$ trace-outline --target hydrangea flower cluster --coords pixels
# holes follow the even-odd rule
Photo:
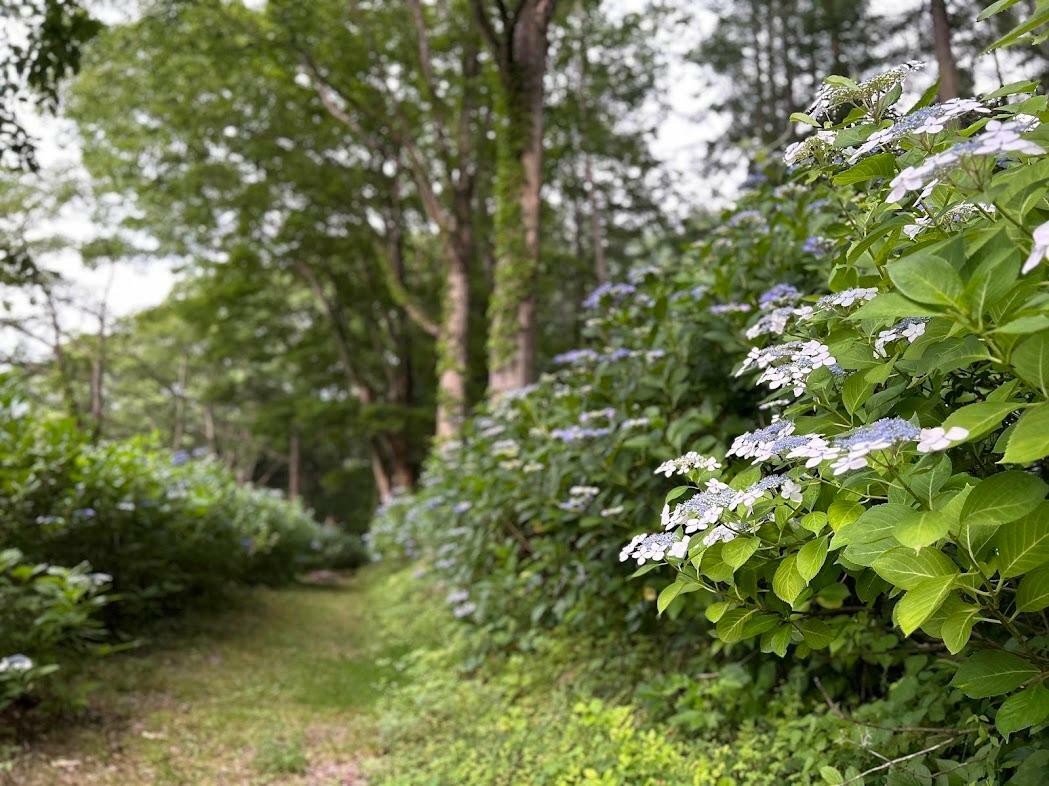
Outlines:
[[[908,344],[912,343],[925,333],[926,329],[927,318],[914,317],[916,318],[906,318],[898,322],[888,329],[880,331],[874,343],[875,353],[880,357],[886,357],[887,353],[885,347],[889,344],[903,339],[907,340]]]
[[[662,533],[637,535],[621,551],[619,557],[621,563],[631,558],[635,559],[639,566],[650,560],[655,561],[662,561],[667,555],[681,559],[686,556],[690,539],[688,535],[679,538],[675,533],[666,532]]]
[[[761,369],[762,373],[757,380],[757,384],[765,384],[771,389],[790,388],[797,398],[803,394],[808,376],[821,367],[836,367],[836,360],[830,353],[829,348],[816,340],[804,341],[795,341],[763,348],[752,348],[740,369],[736,373],[737,377],[755,368]]]
[[[856,151],[850,158],[851,163],[880,147],[891,145],[908,135],[926,135],[941,133],[949,123],[971,113],[979,113],[986,114],[990,111],[978,100],[967,98],[955,98],[942,103],[920,109],[904,117],[891,126],[873,133]]]
[[[551,437],[564,443],[569,444],[589,439],[594,439],[610,435],[614,429],[609,427],[593,428],[589,428],[576,425],[572,425],[564,428],[553,429],[550,433]]]
[[[745,303],[730,302],[730,303],[713,304],[708,309],[709,313],[713,315],[718,316],[736,313],[747,313],[752,310],[752,306]]]
[[[815,304],[815,311],[838,308],[850,308],[854,305],[872,300],[878,295],[878,288],[852,288],[828,295],[820,297]]]
[[[807,444],[809,437],[793,435],[797,426],[790,420],[779,420],[762,429],[745,433],[736,437],[726,455],[752,459],[752,465],[777,457],[781,457],[795,448]]]
[[[1000,156],[1009,153],[1019,153],[1037,156],[1046,152],[1041,146],[1020,136],[1038,124],[1037,119],[1019,115],[1007,121],[990,120],[983,132],[966,141],[957,143],[948,149],[930,156],[920,164],[905,168],[891,182],[891,190],[885,201],[889,203],[898,202],[911,191],[922,190],[934,184],[957,168],[961,162],[977,157]]]
[[[860,83],[844,83],[836,82],[823,84],[806,113],[816,119],[822,119],[830,116],[834,109],[848,105],[865,106],[904,82],[911,73],[924,67],[924,63],[917,61],[909,61],[872,77]]]
[[[763,310],[795,303],[802,297],[802,293],[792,285],[784,283],[780,283],[775,285],[760,295],[758,301],[759,308]]]
[[[835,437],[829,440],[821,435],[809,435],[805,444],[793,448],[788,454],[788,458],[807,458],[806,466],[813,467],[825,461],[832,461],[831,468],[835,476],[869,466],[868,457],[873,452],[887,449],[909,442],[918,442],[918,450],[923,453],[944,450],[968,437],[968,430],[956,427],[946,430],[941,427],[923,430],[898,416],[880,419],[846,434]]]
[[[661,514],[661,523],[666,531],[682,527],[687,535],[699,530],[705,530],[711,525],[717,523],[723,512],[731,506],[738,492],[717,479],[707,481],[705,490],[671,509],[669,505],[665,505]]]
[[[928,215],[917,218],[914,223],[904,226],[903,231],[908,238],[913,240],[926,229],[935,225],[945,230],[952,230],[980,215],[996,213],[996,208],[992,205],[980,205],[966,202],[954,206],[945,211],[937,218]]]
[[[569,489],[569,499],[559,504],[560,509],[571,512],[579,513],[584,511],[600,492],[599,488],[592,486],[575,485]]]
[[[22,654],[14,654],[0,659],[0,674],[11,672],[17,672],[19,673],[28,671],[32,669],[34,665],[33,661],[28,657]]]
[[[655,470],[655,474],[662,474],[669,478],[674,475],[686,475],[690,472],[696,470],[711,472],[719,470],[722,465],[716,459],[701,455],[693,450],[681,456],[664,462]]]
[[[788,166],[796,166],[805,165],[816,162],[817,159],[824,158],[831,154],[835,137],[835,132],[820,130],[802,140],[791,144],[786,149],[783,156],[784,163]]]
[[[636,285],[625,283],[604,283],[594,289],[583,302],[584,309],[591,310],[598,308],[606,298],[618,304],[638,291]]]
[[[834,241],[828,238],[820,236],[809,236],[804,242],[802,248],[804,253],[820,256],[827,254],[834,248]]]
[[[813,310],[810,306],[799,307],[784,306],[774,309],[764,314],[751,326],[746,329],[745,336],[752,340],[763,335],[782,335],[786,329],[791,319],[796,318],[802,319],[812,315]]]
[[[729,220],[727,226],[736,228],[744,226],[756,229],[766,227],[766,219],[759,210],[744,210],[735,213]]]

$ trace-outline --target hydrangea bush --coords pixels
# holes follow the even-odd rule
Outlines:
[[[35,411],[21,400],[16,383],[6,379],[0,387],[0,541],[5,548],[0,553],[0,708],[50,674],[61,660],[72,660],[140,633],[142,622],[183,609],[190,602],[217,593],[233,582],[284,582],[308,568],[362,562],[364,549],[345,533],[319,525],[306,509],[274,492],[237,483],[227,467],[207,456],[159,450],[144,439],[93,444],[70,420]]]
[[[687,468],[690,454],[654,474],[654,468],[691,448],[708,451],[746,423],[761,397],[744,380],[731,377],[735,359],[745,348],[741,332],[758,297],[785,276],[802,288],[814,285],[821,259],[803,248],[809,238],[819,235],[827,222],[818,205],[822,189],[765,186],[747,196],[742,221],[732,211],[716,217],[686,259],[670,258],[631,272],[626,281],[597,289],[586,301],[588,346],[554,357],[551,370],[536,385],[500,400],[466,424],[461,440],[440,445],[431,457],[419,492],[396,499],[379,512],[371,533],[373,550],[381,554],[427,555],[449,585],[449,603],[464,617],[490,628],[489,640],[520,643],[530,631],[557,624],[638,628],[654,623],[649,610],[656,586],[630,582],[614,560],[624,538],[649,522],[649,500],[660,497],[662,476]],[[777,306],[784,294],[772,292]]]
[[[572,620],[642,626],[646,598],[673,620],[706,618],[726,654],[743,646],[805,664],[847,700],[870,675],[861,665],[878,664],[885,687],[905,662],[937,693],[920,728],[930,743],[917,759],[930,777],[959,773],[971,782],[1016,768],[1033,771],[1049,754],[1040,732],[1049,720],[1049,506],[1045,476],[1049,444],[1049,128],[1046,101],[1029,82],[937,106],[932,89],[907,109],[900,106],[905,81],[921,64],[912,63],[861,83],[833,76],[810,111],[791,118],[816,129],[784,154],[791,180],[783,186],[761,185],[711,229],[683,265],[668,263],[591,295],[590,345],[555,359],[556,369],[532,389],[499,402],[432,457],[422,491],[383,510],[374,529],[374,549],[429,556],[447,581],[455,613],[496,630]],[[636,567],[634,589],[609,572],[610,550]],[[824,780],[858,782],[861,770],[830,768]]]

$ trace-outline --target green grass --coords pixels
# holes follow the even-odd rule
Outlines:
[[[369,754],[371,708],[395,674],[383,641],[369,634],[375,630],[373,588],[384,581],[372,570],[329,586],[299,586],[277,590],[259,589],[239,594],[227,611],[193,615],[154,637],[147,647],[94,663],[79,680],[94,683],[87,710],[71,721],[51,724],[8,761],[3,782],[28,786],[98,784],[102,786],[220,786],[275,783],[344,786],[358,782],[358,763]]]

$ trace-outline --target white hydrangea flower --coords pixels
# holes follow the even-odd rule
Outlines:
[[[1022,273],[1027,274],[1045,259],[1049,257],[1049,221],[1037,227],[1033,232],[1033,244],[1032,249],[1022,268]]]
[[[22,654],[14,654],[0,659],[0,673],[11,672],[26,672],[33,668],[34,664],[30,658]]]
[[[618,505],[603,509],[599,512],[602,517],[609,518],[614,517],[620,514],[624,511],[624,505]]]
[[[1023,139],[1021,134],[1031,129],[1030,121],[1021,116],[1006,121],[990,120],[981,133],[968,140],[956,144],[946,150],[928,157],[921,164],[905,168],[891,182],[891,190],[885,201],[890,203],[898,202],[909,192],[925,188],[933,181],[938,180],[956,168],[961,160],[978,156],[997,156],[1007,153],[1020,153],[1030,155],[1045,154],[1044,149],[1036,143]]]
[[[872,287],[868,288],[851,288],[819,298],[814,309],[819,310],[837,308],[849,308],[858,303],[866,302],[875,298],[879,293],[877,288]]]
[[[675,474],[684,475],[693,470],[712,472],[719,470],[722,466],[716,459],[701,455],[693,450],[681,456],[664,462],[655,470],[654,474],[662,474],[669,478]]]
[[[879,332],[874,345],[875,354],[881,357],[887,357],[886,346],[901,339],[906,339],[910,345],[926,332],[927,318],[905,318],[888,329]]]
[[[948,123],[966,114],[974,112],[985,114],[990,112],[980,101],[973,99],[954,98],[942,103],[923,108],[906,116],[891,126],[873,133],[856,151],[849,161],[852,162],[880,147],[889,145],[908,135],[928,135],[942,132]]]
[[[690,535],[684,535],[681,540],[676,541],[669,549],[668,552],[669,556],[679,559],[683,559],[687,557],[689,544],[691,537]]]
[[[917,450],[922,453],[940,452],[949,448],[955,443],[965,440],[969,435],[969,431],[964,428],[955,426],[947,429],[940,427],[921,429]]]

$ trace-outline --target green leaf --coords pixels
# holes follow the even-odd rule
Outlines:
[[[789,624],[784,624],[762,636],[763,651],[772,652],[781,657],[785,656],[791,640],[792,628]]]
[[[943,428],[948,429],[956,426],[967,429],[970,433],[963,442],[979,439],[1000,426],[1003,419],[1022,405],[1012,402],[983,401],[965,406],[952,413],[943,423]]]
[[[830,505],[828,509],[828,518],[831,528],[836,532],[845,526],[857,520],[864,513],[864,508],[860,503],[853,500],[837,500]]]
[[[968,642],[975,622],[980,612],[980,607],[967,605],[950,614],[944,621],[940,630],[940,635],[950,653],[955,654],[960,652]]]
[[[860,321],[868,319],[886,320],[890,319],[895,320],[909,317],[936,316],[939,312],[908,299],[895,292],[880,293],[873,299],[851,313],[847,318],[853,321]]]
[[[796,565],[798,572],[807,584],[819,573],[826,559],[828,548],[828,540],[825,536],[804,544],[798,552]]]
[[[1049,717],[1049,690],[1043,684],[1034,684],[1011,696],[1001,705],[995,717],[995,723],[998,730],[1001,734],[1006,735],[1041,724]]]
[[[825,621],[814,618],[803,618],[796,622],[797,628],[801,631],[806,645],[813,649],[820,649],[830,645],[837,636],[838,630]]]
[[[1002,651],[984,651],[975,654],[964,661],[950,683],[971,698],[986,698],[1007,693],[1040,674],[1039,670],[1018,655]]]
[[[836,550],[846,545],[872,543],[892,536],[897,522],[915,513],[913,509],[901,503],[888,503],[874,506],[868,509],[855,521],[843,527],[836,532],[831,543],[831,549]]]
[[[797,554],[791,554],[781,561],[774,575],[772,585],[775,594],[789,604],[793,605],[798,596],[807,585],[807,581],[802,576],[796,566]]]
[[[979,482],[969,494],[961,511],[960,519],[967,524],[1002,524],[1017,520],[1032,511],[1043,502],[1049,486],[1039,478],[1027,472],[1013,470],[996,474]]]
[[[921,303],[936,305],[955,305],[963,289],[963,284],[956,270],[942,258],[925,254],[918,254],[902,260],[888,267],[888,275],[899,291],[906,297]]]
[[[686,584],[677,581],[667,586],[662,590],[657,598],[657,613],[661,614],[678,596],[686,586]]]
[[[838,769],[829,765],[824,765],[819,768],[820,775],[825,782],[831,786],[838,786],[844,782],[844,778]]]
[[[734,643],[760,634],[770,630],[778,624],[780,619],[777,615],[764,612],[754,609],[742,609],[738,608],[727,611],[717,623],[715,629],[719,638],[726,643]]]
[[[957,565],[941,552],[929,549],[918,552],[906,547],[898,547],[888,551],[874,561],[873,568],[878,575],[889,583],[906,590],[914,589],[926,579],[957,575],[959,571]]]
[[[902,545],[918,550],[939,540],[947,535],[953,522],[950,517],[939,511],[913,511],[911,515],[898,522],[894,528],[893,535]]]
[[[730,601],[718,601],[708,605],[703,613],[710,622],[714,623],[718,622],[723,615],[732,605]]]
[[[834,185],[848,185],[866,181],[875,178],[889,178],[895,175],[896,171],[895,154],[886,152],[865,158],[851,167],[833,176],[832,181]]]
[[[1027,464],[1049,455],[1049,403],[1040,403],[1026,410],[1015,425],[1015,429],[1009,439],[1005,454],[999,463],[1008,463]]]
[[[1005,578],[1021,575],[1049,562],[1049,503],[1041,503],[1036,509],[1018,521],[1002,525],[994,537],[994,544],[998,551],[998,567],[1000,575]]]
[[[756,552],[760,544],[759,538],[748,536],[734,538],[735,539],[724,544],[722,552],[722,558],[734,571],[747,562],[752,555]]]
[[[789,118],[790,122],[795,123],[802,123],[817,128],[822,128],[821,124],[809,115],[803,112],[793,112]]]
[[[954,588],[957,577],[949,575],[925,579],[906,592],[897,605],[895,612],[897,620],[904,634],[908,637],[939,609]]]
[[[1049,608],[1049,566],[1032,571],[1023,576],[1020,581],[1015,598],[1017,610],[1023,612],[1037,612]]]
[[[1005,324],[997,328],[992,332],[1010,335],[1029,334],[1049,328],[1049,316],[1040,314],[1020,317]]]
[[[1027,338],[1014,349],[1010,360],[1019,377],[1029,384],[1044,397],[1049,398],[1049,331],[1043,331]]]

